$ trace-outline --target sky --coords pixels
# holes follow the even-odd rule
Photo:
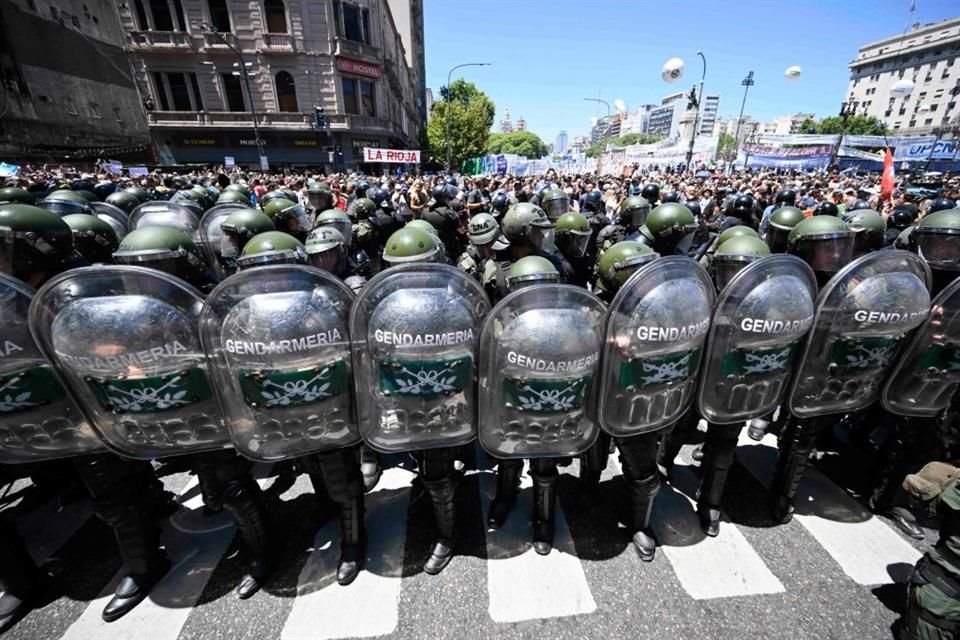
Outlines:
[[[452,74],[474,83],[496,103],[495,131],[507,108],[513,121],[521,117],[549,145],[561,129],[571,137],[589,134],[591,117],[607,115],[606,107],[583,99],[599,97],[611,104],[621,98],[631,112],[643,104],[659,104],[661,98],[699,83],[702,67],[697,51],[701,49],[707,61],[704,93],[720,95],[719,116],[737,118],[743,96],[741,82],[752,69],[756,85],[750,88],[744,113],[764,122],[783,115],[809,111],[820,117],[837,115],[849,82],[848,64],[862,44],[902,33],[907,25],[918,21],[923,24],[960,16],[958,0],[914,0],[917,9],[910,14],[911,0],[822,0],[814,3],[791,0],[675,0],[667,3],[653,0],[424,0],[426,79],[437,101],[451,67],[462,63],[487,62],[492,66],[460,68]],[[661,80],[662,64],[674,56],[685,60],[685,75],[673,85]],[[787,82],[783,71],[794,64],[803,68],[800,79]]]

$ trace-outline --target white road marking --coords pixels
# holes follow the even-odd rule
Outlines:
[[[298,594],[281,633],[282,640],[381,636],[392,632],[397,628],[411,475],[409,471],[399,468],[387,468],[384,472],[375,490],[365,496],[368,543],[366,567],[351,585],[344,587],[336,583],[340,536],[339,519],[335,516],[322,526],[315,538],[313,551],[301,571],[298,582]]]
[[[733,523],[721,521],[720,534],[715,537],[707,537],[702,531],[695,510],[695,503],[689,496],[695,495],[700,480],[678,455],[673,471],[673,482],[662,486],[655,502],[651,524],[658,542],[658,548],[668,559],[680,584],[693,599],[699,600],[785,592],[784,587]],[[620,465],[615,456],[610,456],[619,471]]]
[[[914,564],[922,554],[883,521],[869,513],[865,508],[810,465],[807,469],[795,501],[797,513],[793,516],[817,541],[837,563],[846,575],[862,586],[894,583],[888,569],[891,564],[901,563]],[[768,433],[760,443],[749,439],[744,432],[740,436],[739,460],[764,486],[769,486],[773,474],[777,448],[777,437]],[[762,455],[744,455],[743,449],[749,446],[763,448]]]
[[[112,623],[105,623],[101,617],[102,609],[111,598],[117,585],[124,575],[124,570],[118,572],[97,598],[89,603],[83,613],[67,630],[61,640],[125,640],[136,637],[148,637],[152,640],[175,640],[218,563],[234,536],[234,526],[223,524],[228,516],[221,514],[208,519],[217,523],[205,533],[185,532],[167,522],[163,539],[173,566],[166,576],[157,584],[146,599],[122,618]],[[185,497],[197,483],[195,476],[180,493]],[[195,504],[190,499],[187,504]]]
[[[554,548],[548,556],[540,556],[532,548],[531,514],[532,510],[532,481],[526,473],[522,477],[521,492],[509,517],[501,529],[486,532],[489,615],[496,622],[511,622],[591,613],[597,609],[559,502],[556,507]],[[480,484],[484,523],[496,486],[495,473],[481,473]]]

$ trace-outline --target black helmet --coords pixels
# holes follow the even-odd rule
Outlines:
[[[366,180],[361,180],[356,183],[356,191],[359,195],[359,197],[366,197],[367,192],[370,188],[370,183]]]
[[[660,203],[681,203],[681,197],[679,193],[675,191],[671,191],[663,195]]]
[[[600,212],[603,208],[603,204],[602,193],[598,190],[594,190],[586,194],[584,202],[585,209],[589,212]]]
[[[846,211],[864,210],[871,209],[870,205],[866,200],[858,199],[846,207]]]
[[[443,205],[447,203],[449,197],[446,184],[436,184],[431,191],[431,195],[438,205]]]
[[[952,209],[956,208],[956,204],[953,200],[946,198],[938,198],[932,202],[929,208],[928,214],[943,210]]]
[[[817,205],[813,211],[813,215],[827,215],[835,217],[839,215],[839,209],[834,203],[827,201],[823,201]]]
[[[493,215],[497,217],[504,214],[507,210],[509,206],[509,199],[506,193],[500,191],[495,194],[492,199]]]
[[[752,224],[753,220],[754,204],[754,199],[748,195],[740,195],[734,200],[730,210],[732,216],[736,217],[745,222]]]
[[[683,203],[698,219],[702,217],[702,209],[699,200],[690,200]]]
[[[916,215],[912,210],[904,208],[895,208],[890,214],[886,222],[887,229],[896,229],[901,231],[914,224],[916,220]]]
[[[445,178],[445,183],[449,186],[457,187],[458,183],[456,178],[452,176],[447,176],[446,180]]]
[[[654,206],[660,201],[660,189],[658,185],[651,183],[649,183],[642,188],[640,195]]]
[[[795,206],[797,195],[795,191],[791,189],[782,189],[775,195],[775,203],[786,206]]]

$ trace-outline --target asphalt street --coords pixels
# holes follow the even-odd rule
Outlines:
[[[96,519],[83,499],[59,508],[54,500],[35,500],[36,490],[23,480],[7,488],[5,507],[13,510],[32,554],[55,576],[42,604],[5,635],[9,638],[157,639],[248,638],[316,639],[387,636],[401,638],[572,638],[595,637],[668,638],[888,638],[902,608],[905,577],[925,546],[936,539],[930,529],[924,542],[909,540],[884,519],[873,516],[820,470],[812,470],[803,483],[794,520],[776,527],[767,516],[768,484],[777,450],[770,435],[761,444],[743,438],[728,486],[720,537],[704,538],[692,507],[698,480],[688,446],[683,449],[671,483],[662,488],[653,514],[660,547],[653,563],[641,563],[630,544],[625,519],[626,496],[616,456],[611,457],[598,492],[586,493],[578,488],[578,462],[562,469],[555,550],[547,557],[536,556],[530,545],[530,483],[525,474],[522,496],[503,530],[485,531],[485,515],[493,490],[494,474],[483,454],[468,463],[457,499],[462,528],[457,556],[442,574],[430,577],[419,569],[433,535],[429,502],[411,497],[412,466],[401,457],[390,457],[381,483],[367,498],[369,551],[366,571],[350,587],[337,586],[334,577],[340,539],[335,518],[323,520],[306,476],[269,502],[279,559],[275,573],[263,590],[248,601],[239,601],[232,592],[242,573],[244,558],[236,553],[233,524],[222,514],[203,515],[195,477],[177,468],[161,468],[167,488],[180,496],[181,509],[164,524],[164,543],[175,567],[143,604],[119,622],[104,624],[99,615],[115,584],[121,564],[110,531]]]

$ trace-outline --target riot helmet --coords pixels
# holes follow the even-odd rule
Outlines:
[[[912,225],[916,222],[916,213],[910,209],[904,208],[895,208],[889,215],[886,222],[887,229],[891,229],[903,230]]]
[[[471,244],[475,246],[480,255],[485,258],[493,256],[497,250],[503,250],[509,246],[504,237],[496,220],[490,213],[480,213],[473,216],[468,223],[468,234]]]
[[[914,247],[912,242],[913,238],[913,233],[916,227],[911,225],[899,233],[893,244],[893,247],[898,250],[913,251]]]
[[[217,198],[216,204],[239,204],[247,206],[250,204],[249,198],[245,196],[243,192],[235,190],[225,190]]]
[[[368,181],[363,179],[356,182],[356,192],[360,198],[366,197],[371,187]]]
[[[540,256],[525,256],[512,264],[506,277],[507,288],[511,292],[528,285],[559,282],[559,273],[554,265],[547,259]]]
[[[203,290],[208,289],[214,282],[216,278],[204,261],[198,249],[188,234],[176,228],[161,226],[145,226],[132,231],[125,236],[113,256],[115,264],[132,265],[152,268],[180,278]]]
[[[249,240],[259,234],[276,229],[272,220],[262,212],[252,209],[242,209],[230,214],[220,225],[222,232],[220,247],[220,255],[226,258],[235,258],[239,256]]]
[[[734,200],[730,209],[731,215],[750,225],[754,224],[754,199],[748,195],[740,195]]]
[[[72,192],[78,194],[85,199],[88,203],[93,202],[99,202],[100,200],[99,196],[95,193],[87,189],[73,189]]]
[[[848,212],[859,210],[873,209],[868,202],[862,199],[858,199],[846,207],[845,211]]]
[[[315,211],[320,212],[325,211],[333,207],[334,201],[334,197],[332,192],[326,184],[322,184],[308,188],[307,193],[307,197],[311,208]]]
[[[302,205],[284,198],[273,199],[264,206],[263,211],[272,221],[277,230],[290,234],[298,239],[305,239],[312,227]]]
[[[740,270],[752,262],[770,254],[768,246],[756,236],[740,235],[729,239],[718,246],[711,263],[715,285],[719,291],[723,290],[726,286]]]
[[[835,217],[839,215],[839,209],[835,203],[828,201],[822,201],[813,209],[813,215],[818,216],[833,216]]]
[[[822,215],[804,219],[793,228],[788,235],[788,252],[798,256],[807,262],[815,271],[828,274],[835,273],[853,259],[854,233],[843,220],[833,216]]]
[[[805,219],[804,213],[799,209],[791,205],[782,207],[776,210],[770,215],[768,228],[765,236],[765,240],[772,253],[783,253],[787,251],[787,240],[790,233],[795,226]]]
[[[248,203],[251,195],[249,188],[245,185],[237,183],[233,183],[228,185],[224,189],[224,191],[229,191],[241,193],[247,198]]]
[[[247,242],[237,262],[238,266],[241,270],[259,266],[278,264],[303,264],[307,262],[307,255],[303,244],[295,237],[290,234],[279,231],[269,231],[256,235]]]
[[[305,246],[308,263],[313,266],[327,271],[336,275],[342,275],[346,269],[347,247],[346,242],[341,233],[330,225],[314,229],[308,236]]]
[[[730,227],[720,233],[717,239],[717,245],[718,247],[734,237],[746,237],[759,238],[759,236],[755,230],[750,227],[741,225]]]
[[[570,257],[579,258],[585,256],[592,234],[592,230],[586,217],[580,213],[570,212],[560,217],[556,223],[556,243],[563,254]]]
[[[778,205],[788,207],[793,207],[796,205],[797,195],[793,189],[783,189],[778,191],[775,197],[775,203]]]
[[[600,279],[598,283],[603,289],[612,293],[618,290],[636,270],[660,256],[649,247],[639,242],[633,241],[623,241],[613,245],[605,251],[598,262],[597,268]]]
[[[71,228],[55,214],[45,209],[30,205],[13,203],[0,206],[0,272],[8,274],[31,284],[31,274],[59,270],[74,254],[73,238]]]
[[[391,266],[413,262],[435,262],[441,254],[436,240],[433,235],[422,229],[406,226],[392,233],[384,245],[383,260]]]
[[[960,210],[948,209],[931,213],[920,219],[913,232],[912,241],[917,249],[917,253],[934,269],[946,271],[960,271]]]
[[[693,234],[697,229],[696,220],[691,211],[683,205],[678,203],[666,203],[658,206],[651,211],[645,225],[652,237],[655,249],[668,248],[672,251],[691,239]]]
[[[134,185],[126,188],[122,191],[131,194],[138,199],[140,203],[146,202],[150,200],[150,196],[147,190],[142,187]]]
[[[646,199],[641,196],[630,196],[621,202],[618,209],[620,224],[629,228],[639,228],[645,224],[651,209],[650,203]]]
[[[548,218],[552,221],[556,222],[559,218],[570,210],[570,200],[568,195],[563,191],[559,189],[544,189],[540,195],[540,206],[547,214]]]
[[[661,199],[661,204],[668,203],[681,203],[681,197],[679,193],[675,191],[671,191],[663,195]]]
[[[17,203],[32,205],[35,201],[34,195],[28,191],[19,187],[8,187],[0,189],[0,204]]]
[[[499,191],[493,197],[491,203],[494,217],[504,216],[509,206],[509,199],[506,193]]]
[[[653,206],[654,206],[660,202],[660,188],[657,184],[649,183],[642,188],[640,195],[645,199]]]
[[[598,190],[593,190],[586,194],[584,200],[584,208],[586,212],[595,213],[601,213],[604,208],[602,193]]]
[[[530,203],[519,203],[510,207],[502,222],[502,229],[508,240],[512,243],[520,245],[526,245],[534,250],[549,253],[555,250],[554,237],[555,227],[541,208]]]
[[[939,211],[953,209],[957,206],[955,202],[948,198],[941,197],[933,201],[930,206],[928,211],[928,215]]]
[[[352,242],[352,223],[348,215],[343,211],[339,209],[329,209],[319,214],[316,218],[316,228],[324,226],[329,226],[337,229],[343,237],[349,249]]]
[[[61,216],[80,213],[91,213],[90,202],[84,196],[77,192],[66,190],[56,190],[38,203],[41,207]]]
[[[73,234],[74,249],[83,256],[89,263],[112,263],[112,257],[119,245],[119,240],[113,227],[105,221],[93,215],[87,214],[71,214],[63,217],[63,221],[69,226]]]
[[[880,249],[883,245],[884,239],[885,223],[881,215],[871,209],[858,209],[853,211],[847,210],[841,218],[855,233],[854,256],[858,256],[868,252]]]
[[[128,191],[121,191],[110,194],[106,199],[106,202],[120,209],[129,215],[141,202],[134,194]]]
[[[352,203],[350,212],[355,220],[367,220],[376,214],[377,206],[373,200],[363,197],[365,198],[359,198]]]

